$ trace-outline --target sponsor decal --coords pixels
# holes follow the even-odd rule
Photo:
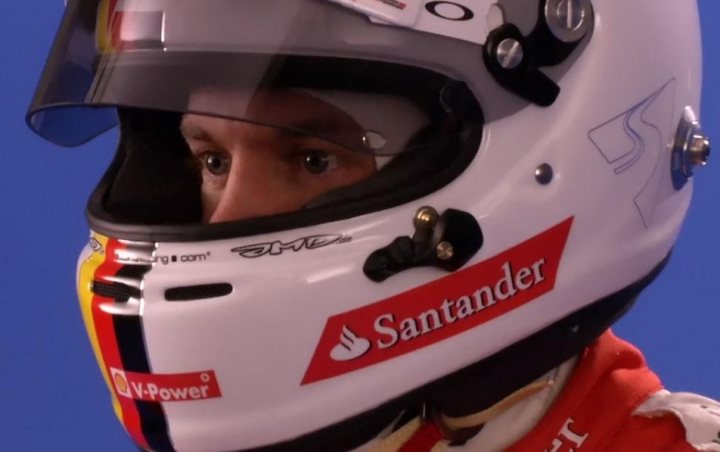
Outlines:
[[[412,29],[421,32],[436,34],[483,45],[486,41],[489,31],[489,24],[486,18],[491,8],[496,7],[495,2],[480,2],[476,0],[435,1],[379,0],[329,0],[369,16],[372,22],[385,25],[389,24]]]
[[[576,433],[570,428],[575,422],[572,418],[568,418],[561,429],[553,440],[550,448],[545,450],[545,452],[557,452],[567,445],[570,451],[576,450],[582,447],[583,443],[587,440],[590,435],[589,433],[581,434]]]
[[[407,7],[407,4],[403,2],[396,0],[377,0],[387,5],[394,7],[398,9],[403,10]]]
[[[366,339],[359,337],[344,325],[342,334],[340,338],[340,343],[333,348],[330,353],[331,358],[336,361],[350,361],[363,355],[370,350],[371,346],[370,342]]]
[[[93,251],[100,254],[104,254],[104,248],[101,242],[94,237],[90,237],[89,244],[92,250]]]
[[[618,115],[589,131],[588,138],[600,153],[611,171],[618,177],[622,184],[630,184],[636,188],[628,188],[635,191],[633,201],[643,224],[646,228],[650,227],[656,210],[663,200],[673,195],[674,189],[665,182],[668,174],[673,174],[674,157],[665,159],[666,145],[673,142],[673,118],[677,88],[675,79],[671,79],[651,95]],[[626,199],[624,195],[617,203],[624,203]]]
[[[273,256],[277,256],[282,254],[286,251],[298,252],[302,250],[313,250],[336,244],[343,244],[351,241],[353,237],[333,234],[328,235],[316,235],[305,237],[286,243],[279,241],[249,245],[233,248],[231,251],[238,254],[240,257],[252,259],[262,257],[268,255]]]
[[[573,220],[569,218],[556,226],[498,255],[438,280],[373,304],[333,316],[327,322],[301,384],[307,384],[345,374],[424,348],[483,324],[533,301],[553,290],[560,262]]]
[[[163,265],[168,265],[171,263],[187,263],[204,262],[208,260],[211,255],[210,251],[200,254],[169,255],[171,256],[164,255],[158,256],[154,256],[153,261],[156,263],[160,263]]]
[[[111,367],[110,372],[115,389],[118,395],[125,398],[150,402],[173,402],[194,401],[222,397],[221,392],[214,371],[208,371],[179,374],[153,374],[128,372]]]
[[[467,21],[472,20],[475,16],[474,12],[465,6],[454,2],[446,1],[433,1],[426,3],[425,7],[427,11],[435,16],[446,20],[457,21]]]
[[[189,263],[206,262],[211,256],[211,252],[207,250],[207,252],[199,254],[162,255],[152,256],[149,257],[135,252],[122,252],[117,254],[116,259],[118,263],[131,265],[136,264],[148,265],[157,264],[168,265],[176,263]]]

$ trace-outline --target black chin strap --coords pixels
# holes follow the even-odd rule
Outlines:
[[[579,354],[630,309],[640,292],[656,278],[669,259],[670,254],[646,276],[623,289],[590,305],[488,358],[458,371],[362,414],[290,441],[250,450],[254,452],[278,452],[283,451],[310,452],[321,450],[325,452],[338,452],[351,450],[364,444],[374,438],[404,412],[428,405],[450,417],[462,417],[481,411],[495,404],[520,388],[527,385],[569,359]]]

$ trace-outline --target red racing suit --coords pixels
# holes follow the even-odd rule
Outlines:
[[[585,351],[565,387],[555,402],[536,427],[528,434],[507,450],[511,452],[532,451],[564,452],[579,451],[675,452],[686,451],[720,451],[720,403],[692,394],[673,394],[663,390],[659,378],[648,368],[642,355],[635,347],[607,332]]]
[[[389,447],[387,437],[367,450],[411,452],[437,452],[443,450],[449,452],[495,452],[501,449],[510,452],[583,452],[601,451],[622,452],[665,452],[720,451],[720,403],[698,395],[687,393],[671,393],[663,389],[660,379],[648,368],[643,356],[635,347],[619,339],[608,331],[583,352],[552,398],[546,398],[537,414],[537,418],[518,434],[496,441],[498,436],[508,436],[507,430],[514,428],[513,424],[526,422],[520,416],[532,402],[524,401],[515,405],[513,413],[501,415],[486,424],[477,435],[461,446],[449,446],[442,427],[431,421],[423,422],[416,418],[417,427],[409,436]]]

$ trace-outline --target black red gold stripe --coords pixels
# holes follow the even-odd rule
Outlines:
[[[140,448],[155,451],[169,451],[174,450],[169,434],[167,420],[161,403],[137,400],[119,394],[111,377],[110,368],[132,372],[150,374],[151,370],[144,337],[141,315],[112,315],[102,309],[100,305],[118,303],[114,299],[92,293],[91,289],[93,281],[108,281],[112,277],[125,277],[139,280],[152,267],[148,265],[126,265],[116,262],[116,252],[125,249],[125,245],[119,241],[96,235],[95,238],[101,246],[81,265],[78,289],[85,322],[97,359],[111,392],[116,414],[132,438]]]

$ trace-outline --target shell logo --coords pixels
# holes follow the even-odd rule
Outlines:
[[[128,390],[128,384],[126,380],[122,374],[118,373],[117,372],[114,376],[114,382],[118,392],[122,393],[126,393]]]

